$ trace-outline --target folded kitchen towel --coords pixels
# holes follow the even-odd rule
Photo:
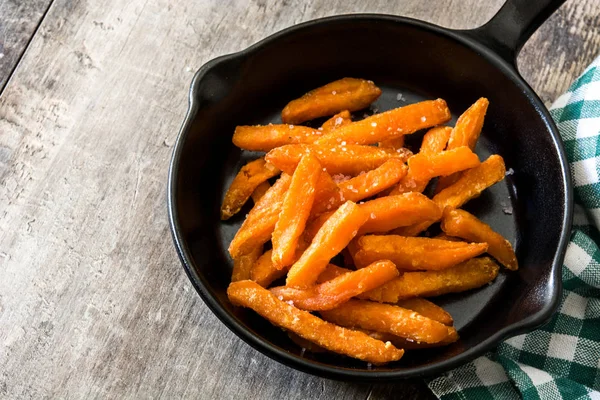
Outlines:
[[[502,343],[493,351],[469,363],[429,381],[428,385],[435,395],[444,400],[453,399],[600,399],[600,156],[600,56],[584,72],[572,85],[568,91],[557,99],[549,111],[557,125],[563,140],[571,170],[575,197],[575,208],[573,228],[562,271],[563,289],[561,302],[557,312],[548,324],[533,332],[514,337]]]

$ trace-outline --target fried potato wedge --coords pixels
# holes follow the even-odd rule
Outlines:
[[[278,299],[276,296],[253,281],[241,281],[230,284],[227,293],[232,305],[250,308],[273,324],[292,332],[328,350],[375,364],[382,364],[400,359],[404,353],[403,349],[398,349],[391,345],[372,338],[364,333],[355,331],[334,325]]]
[[[382,142],[415,132],[422,129],[445,123],[452,117],[445,101],[440,99],[416,103],[384,112],[347,125],[318,139],[315,143],[331,145],[336,145],[341,143],[365,145]]]
[[[232,258],[236,258],[252,251],[257,247],[264,244],[271,239],[271,236],[277,222],[285,194],[291,182],[291,176],[283,173],[280,178],[274,184],[252,209],[231,242],[228,250]]]
[[[228,190],[225,195],[221,208],[221,220],[227,220],[238,212],[250,197],[257,187],[269,179],[279,174],[281,171],[271,164],[265,161],[263,157],[248,163],[242,167],[240,171],[233,180]]]
[[[281,118],[284,123],[297,124],[320,117],[332,115],[345,110],[354,111],[362,109],[367,107],[381,95],[381,91],[372,81],[353,78],[343,78],[320,87],[309,92],[299,98],[288,103],[281,113]]]
[[[395,265],[389,261],[384,260],[372,264],[358,271],[349,271],[323,283],[311,287],[307,289],[298,289],[286,286],[275,287],[269,290],[280,299],[288,302],[292,302],[294,306],[307,311],[329,310],[334,308],[354,297],[360,294],[378,287],[394,278],[398,276],[398,271]]]
[[[500,263],[510,270],[518,270],[518,262],[514,251],[509,241],[486,224],[473,215],[463,210],[452,210],[448,209],[444,214],[441,223],[442,230],[448,235],[461,238],[475,242],[486,242],[489,246],[487,252],[492,256]]]
[[[407,272],[378,288],[358,296],[361,298],[379,302],[396,303],[400,300],[416,297],[432,297],[450,293],[457,293],[480,287],[495,279],[499,271],[499,267],[490,257],[472,259],[452,267],[443,270],[435,271]]]
[[[418,342],[435,343],[442,341],[448,336],[448,327],[438,322],[423,316],[411,310],[392,305],[360,300],[351,300],[331,310],[320,311],[320,315],[327,321],[346,327],[357,328],[389,333]]]
[[[271,150],[265,157],[265,159],[288,174],[292,174],[303,155],[311,153],[318,158],[326,172],[330,174],[342,174],[355,176],[363,172],[369,171],[380,166],[388,160],[392,158],[399,158],[404,161],[413,153],[405,149],[398,151],[370,146],[348,145],[307,145],[297,144],[282,146]]]
[[[426,299],[416,297],[410,299],[400,300],[396,305],[400,307],[414,311],[426,317],[439,322],[450,327],[453,323],[453,317],[441,307]]]
[[[486,252],[488,247],[486,243],[472,243],[448,241],[421,237],[405,237],[393,235],[368,235],[358,238],[358,251],[353,255],[357,268],[361,268],[378,260],[391,260],[400,270],[442,270],[450,267]]]

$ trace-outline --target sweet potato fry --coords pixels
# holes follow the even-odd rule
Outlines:
[[[442,341],[435,343],[422,343],[410,340],[388,333],[372,331],[363,331],[373,338],[382,341],[391,343],[395,346],[407,350],[414,350],[445,346],[455,342],[460,338],[455,328],[451,327],[448,327],[448,335]]]
[[[407,173],[407,167],[401,159],[395,158],[391,158],[375,169],[338,184],[339,191],[332,193],[330,197],[326,197],[320,203],[315,203],[311,212],[312,215],[318,215],[327,211],[334,210],[345,201],[350,200],[356,202],[374,195],[390,187],[399,181]]]
[[[443,126],[431,128],[424,136],[419,154],[436,154],[443,151],[453,128]],[[388,195],[397,195],[409,192],[423,192],[429,183],[429,179],[417,179],[412,172],[409,168],[408,172],[393,189]]]
[[[326,134],[340,127],[348,124],[352,122],[350,113],[348,110],[344,110],[337,114],[336,114],[323,123],[321,127],[322,133]]]
[[[478,166],[463,172],[459,180],[455,183],[441,191],[433,197],[433,201],[443,210],[447,207],[454,209],[459,208],[469,200],[479,195],[484,190],[505,178],[505,167],[503,158],[498,155],[492,155]]]
[[[371,81],[361,79],[349,78],[343,78],[320,87],[309,92],[299,98],[288,103],[282,112],[281,117],[283,122],[297,124],[320,117],[331,115],[344,110],[354,111],[362,109],[367,107],[381,95],[381,90]]]
[[[323,225],[313,239],[307,250],[303,253],[301,257],[291,268],[287,276],[286,285],[298,288],[306,288],[312,285],[317,279],[319,275],[325,268],[329,262],[329,260],[341,251],[357,233],[359,228],[366,222],[367,217],[354,202],[348,201],[337,210]]]
[[[450,112],[444,100],[438,98],[437,100],[425,101],[409,105],[371,116],[360,121],[354,122],[334,131],[318,139],[315,143],[331,145],[339,144],[344,141],[350,144],[366,145],[381,142],[401,136],[413,133],[418,130],[430,127],[447,122],[451,117]]]
[[[463,210],[453,210],[447,209],[442,219],[441,228],[446,234],[475,242],[486,242],[489,246],[487,253],[492,256],[500,263],[510,270],[518,270],[518,262],[514,251],[509,241],[501,235],[493,230],[490,226],[481,221],[473,215]]]
[[[379,148],[380,147],[389,148],[396,150],[404,147],[405,139],[403,135],[392,139],[389,139],[378,143]]]
[[[427,221],[420,222],[413,225],[400,227],[393,230],[390,233],[395,235],[409,237],[415,237],[429,228],[432,224],[436,222],[436,220],[429,220]]]
[[[434,177],[441,176],[446,176],[462,170],[473,168],[480,164],[479,157],[467,147],[463,146],[458,148],[433,154],[421,153],[414,155],[408,159],[408,164],[413,176],[417,180],[428,180]]]
[[[472,259],[452,267],[438,271],[407,272],[378,288],[359,296],[359,298],[388,303],[396,303],[400,300],[415,297],[432,297],[450,293],[456,293],[480,287],[495,279],[498,274],[499,267],[490,257]]]
[[[441,233],[437,235],[434,238],[443,240],[459,242],[464,240],[457,237],[447,235],[446,233]]]
[[[243,254],[247,254],[257,247],[269,241],[277,221],[285,193],[290,185],[291,179],[291,175],[283,174],[259,201],[253,208],[247,216],[244,222],[234,237],[228,249],[232,258],[236,258]]]
[[[264,181],[256,187],[257,188],[253,191],[251,196],[255,204],[260,200],[269,189],[271,186],[269,182],[268,181]]]
[[[273,249],[272,258],[274,266],[278,269],[291,265],[294,260],[294,256],[298,242],[303,232],[314,201],[316,184],[322,172],[320,163],[317,158],[310,154],[302,158],[292,177],[291,183],[285,195],[277,223],[276,224],[272,236]]]
[[[414,311],[426,317],[439,322],[450,327],[453,323],[453,319],[451,315],[442,308],[428,300],[416,297],[410,299],[400,300],[396,305],[400,307]]]
[[[485,252],[488,247],[486,243],[477,243],[455,242],[419,237],[405,237],[393,235],[369,235],[360,237],[358,243],[359,249],[353,257],[358,269],[379,260],[390,260],[401,270],[438,270],[445,269],[481,254]]]
[[[297,334],[303,338],[317,344],[325,349],[376,364],[381,364],[400,359],[405,351],[396,348],[392,345],[374,339],[363,333],[344,328],[328,323],[306,311],[301,310],[280,300],[274,295],[254,282],[250,281],[241,281],[230,284],[227,293],[230,300],[233,305],[246,307],[250,308],[275,325]]]
[[[310,352],[315,353],[322,353],[328,351],[320,346],[310,341],[305,339],[298,335],[292,332],[287,332],[289,338],[297,345],[301,348]]]
[[[280,146],[292,144],[313,143],[315,140],[323,135],[323,131],[299,125],[277,124],[271,124],[267,125],[245,126],[236,127],[232,140],[235,145],[241,149],[253,151],[267,151]]]
[[[282,146],[272,150],[265,156],[266,160],[287,173],[292,174],[303,155],[310,153],[314,154],[318,158],[322,165],[329,174],[335,174],[358,175],[362,172],[368,171],[378,167],[391,158],[399,158],[404,161],[411,155],[410,151],[403,149],[397,151],[369,146],[347,145],[326,145],[322,146],[318,145],[307,145],[298,144]]]
[[[467,146],[474,151],[482,128],[489,101],[485,98],[480,98],[460,116],[450,136],[448,143],[448,150],[463,146]],[[440,178],[437,183],[436,188],[436,193],[456,182],[460,177],[461,173],[457,173]]]
[[[344,274],[353,272],[353,270],[348,269],[337,266],[333,264],[328,264],[324,271],[320,274],[316,282],[318,284],[324,283],[340,276]]]
[[[261,255],[253,265],[250,272],[250,279],[256,282],[261,286],[266,288],[271,285],[272,282],[286,275],[289,268],[285,266],[283,269],[279,269],[274,266],[272,260],[272,250],[269,250],[262,255]],[[294,262],[299,259],[302,254],[309,245],[303,240],[299,240],[294,257]]]
[[[278,169],[271,164],[265,161],[263,157],[250,162],[243,166],[240,171],[233,180],[224,198],[221,208],[221,219],[224,220],[228,219],[239,211],[255,190],[260,184],[280,173]]]
[[[258,259],[262,253],[263,247],[264,246],[260,245],[247,254],[245,254],[233,259],[233,267],[231,280],[232,282],[250,279],[251,273],[252,268],[254,264]]]
[[[398,196],[388,196],[368,201],[358,206],[370,217],[367,221],[359,230],[359,235],[363,235],[367,233],[382,232],[387,232],[395,228],[412,225],[421,221],[438,220],[441,216],[441,211],[436,204],[424,195],[420,193],[406,193]]]
[[[445,339],[448,335],[448,327],[438,322],[420,315],[413,311],[396,306],[361,300],[350,300],[332,310],[321,311],[320,314],[325,320],[341,326],[352,328],[359,328],[389,333],[419,342],[436,343]]]
[[[365,268],[357,271],[350,271],[335,278],[307,289],[297,289],[292,287],[284,286],[276,287],[269,290],[280,299],[291,303],[298,308],[309,311],[328,310],[332,309],[347,301],[351,298],[365,292],[380,286],[385,283],[398,276],[398,271],[394,264],[386,260],[383,260],[372,264]]]

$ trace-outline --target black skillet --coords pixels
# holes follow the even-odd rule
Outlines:
[[[477,29],[457,31],[406,18],[384,15],[343,15],[304,23],[279,32],[241,52],[217,58],[204,65],[197,73],[191,86],[189,110],[178,137],[170,167],[168,197],[169,217],[176,248],[189,278],[205,302],[223,323],[250,345],[277,361],[300,370],[331,378],[378,381],[437,374],[473,359],[507,338],[534,329],[548,320],[556,310],[561,292],[561,268],[570,230],[572,210],[572,191],[566,157],[556,128],[546,108],[516,70],[515,59],[521,47],[539,25],[557,9],[564,0],[509,0],[490,22]],[[226,250],[247,209],[225,223],[219,221],[219,206],[224,193],[234,175],[247,160],[258,155],[242,152],[231,144],[231,137],[236,125],[280,123],[280,111],[287,102],[320,85],[347,76],[374,80],[384,91],[374,107],[385,110],[424,99],[444,98],[456,116],[481,96],[488,97],[490,105],[477,152],[483,159],[492,153],[500,153],[514,173],[468,204],[467,208],[508,238],[515,246],[521,267],[518,272],[503,272],[493,284],[467,293],[446,296],[437,300],[454,316],[461,340],[446,348],[407,353],[401,361],[378,367],[333,354],[309,354],[291,342],[285,333],[248,310],[232,308],[226,296],[232,264]]]

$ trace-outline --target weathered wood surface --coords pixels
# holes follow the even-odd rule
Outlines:
[[[4,87],[8,78],[16,66],[30,41],[35,31],[50,5],[53,0],[29,0],[25,1],[17,0],[0,0],[0,94]]]
[[[278,398],[282,386],[288,399],[376,399],[393,397],[432,398],[419,380],[386,386],[336,382],[307,375],[275,363],[240,341],[213,316],[191,287],[174,253],[166,217],[165,195],[167,168],[173,142],[187,106],[187,90],[195,69],[213,57],[244,48],[267,35],[298,22],[338,13],[377,12],[410,16],[454,28],[473,28],[490,18],[503,1],[480,2],[476,0],[320,1],[298,3],[285,1],[188,1],[150,0],[77,2],[54,0],[0,98],[0,366],[0,398]],[[548,103],[594,58],[600,44],[599,20],[600,0],[570,0],[528,43],[518,61],[523,75]],[[6,71],[0,68],[0,81],[7,78]]]

